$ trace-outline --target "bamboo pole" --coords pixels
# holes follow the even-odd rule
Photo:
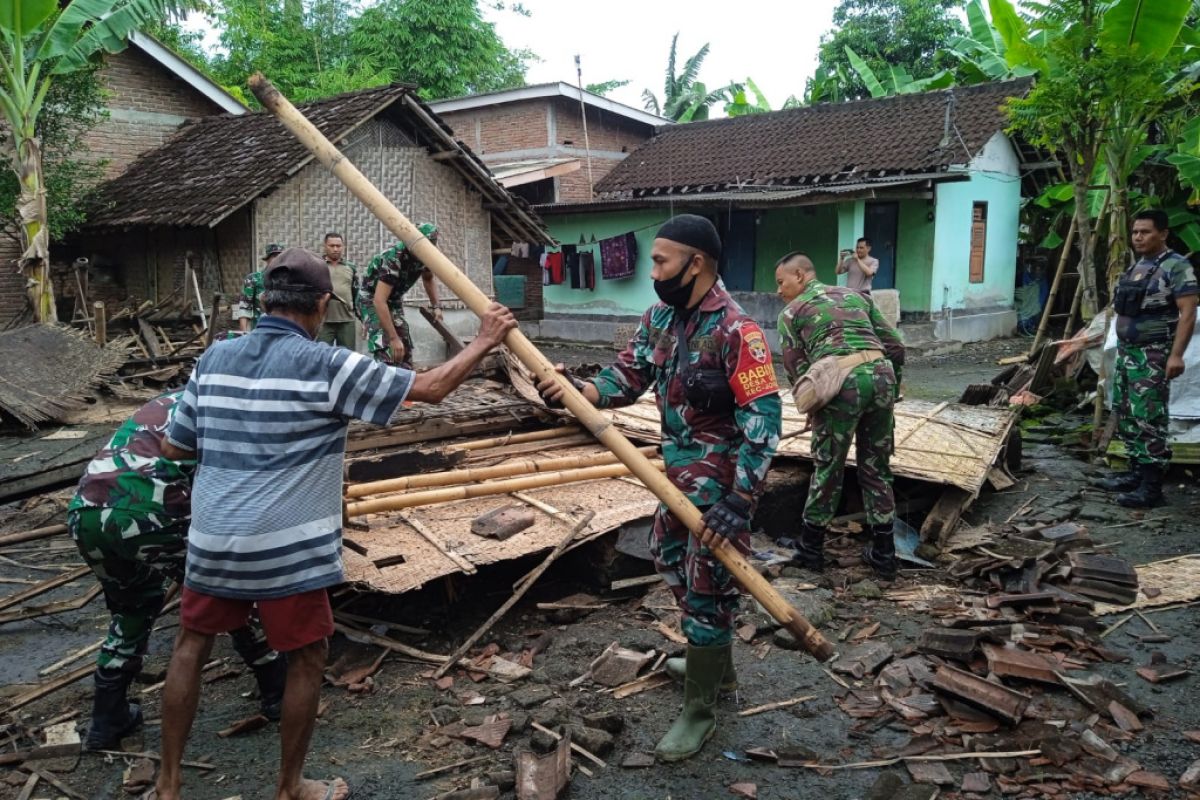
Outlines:
[[[521,476],[508,479],[475,484],[468,484],[388,496],[346,504],[346,514],[351,517],[466,499],[571,483],[617,477],[630,474],[630,467],[623,463]],[[659,476],[664,468],[663,461],[648,462]]]
[[[0,536],[0,547],[51,537],[68,532],[66,524],[56,524],[48,526],[21,532]]]
[[[1029,351],[1031,355],[1037,353],[1039,346],[1046,337],[1046,333],[1068,260],[1076,233],[1076,218],[1073,214],[1050,290],[1047,302],[1045,307],[1032,345]]]
[[[488,467],[469,468],[444,472],[421,474],[348,486],[344,495],[350,499],[379,494],[388,494],[419,488],[450,486],[474,482],[556,471],[577,469],[618,463],[617,457],[611,453],[596,454],[547,459],[525,459]],[[654,446],[647,446],[639,449],[645,456],[652,456],[658,448]]]
[[[472,441],[451,445],[446,448],[447,452],[464,452],[473,451],[513,444],[547,440],[574,436],[583,432],[575,426],[571,425],[555,428],[508,435]]]
[[[102,347],[106,346],[107,342],[106,307],[102,301],[95,301],[93,305],[93,313],[95,324],[95,340],[98,345]]]
[[[405,243],[406,247],[477,315],[483,317],[492,301],[408,220],[316,127],[303,116],[261,73],[254,74],[248,82],[257,99],[393,233]],[[591,405],[518,328],[507,333],[505,344],[539,380],[556,380],[564,390],[563,404],[589,431],[619,457],[688,529],[698,536],[706,529],[700,511],[626,439],[605,415]],[[712,549],[714,554],[730,571],[733,577],[797,638],[804,648],[823,662],[835,655],[834,647],[753,568],[732,545],[722,539]]]

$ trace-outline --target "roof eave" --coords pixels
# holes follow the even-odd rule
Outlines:
[[[226,112],[237,115],[248,114],[248,108],[213,80],[152,36],[135,30],[129,37],[129,42],[136,46],[171,72]]]

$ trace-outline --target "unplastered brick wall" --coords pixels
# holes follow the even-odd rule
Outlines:
[[[101,77],[109,96],[108,104],[109,116],[89,132],[86,142],[92,157],[108,160],[108,177],[113,177],[123,171],[138,155],[163,143],[177,130],[181,122],[223,112],[220,108],[136,47],[132,45],[120,53],[107,56]]]
[[[552,144],[549,128],[549,101],[545,99],[533,99],[484,108],[452,112],[440,115],[443,121],[452,128],[456,137],[468,145],[474,152],[482,157],[497,153],[533,149],[544,149]]]
[[[26,305],[24,288],[25,284],[24,277],[17,271],[17,261],[21,252],[20,244],[7,235],[0,233],[0,331],[15,317],[20,314]]]
[[[591,150],[612,153],[628,153],[651,137],[653,132],[650,126],[634,122],[611,112],[588,105],[586,109],[588,142]],[[559,97],[554,100],[556,145],[584,149],[584,136],[580,103]]]
[[[590,192],[588,170],[585,158],[583,163],[579,170],[560,176],[556,178],[557,184],[556,202],[562,203],[573,202],[586,202],[593,199]],[[621,160],[593,155],[591,162],[593,183],[599,183]]]
[[[492,293],[490,216],[482,207],[482,196],[467,187],[462,177],[454,168],[434,161],[423,147],[416,145],[390,121],[377,120],[360,127],[340,148],[354,163],[413,223],[434,222],[439,226],[439,248],[485,292]],[[346,246],[346,259],[364,269],[373,256],[392,245],[397,239],[339,182],[314,161],[272,193],[254,202],[253,254],[261,254],[268,243],[278,242],[285,246],[302,246],[321,254],[325,232],[341,232]],[[406,296],[411,305],[427,301],[420,282]],[[453,297],[445,286],[439,286],[441,298]]]

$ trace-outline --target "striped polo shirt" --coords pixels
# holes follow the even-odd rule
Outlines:
[[[407,395],[415,376],[411,371],[384,365],[351,350],[313,341],[302,328],[288,320],[268,315],[246,336],[213,344],[199,360],[184,392],[166,438],[177,447],[198,452],[198,469],[193,488],[185,584],[192,590],[217,597],[259,599],[284,597],[337,584],[343,580],[341,553],[341,493],[346,434],[350,418],[385,426]]]

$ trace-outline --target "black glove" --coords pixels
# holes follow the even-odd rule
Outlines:
[[[730,493],[704,513],[703,518],[705,525],[716,534],[727,539],[734,537],[749,527],[751,516],[751,501],[738,494]]]
[[[572,375],[569,371],[561,373],[573,386],[577,390],[582,392],[585,387],[586,383],[582,380]],[[542,398],[548,408],[563,408],[563,403],[558,400],[549,400],[543,393]]]

